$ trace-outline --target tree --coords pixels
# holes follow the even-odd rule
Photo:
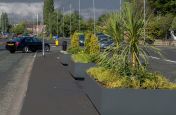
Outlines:
[[[61,30],[62,28],[61,29],[63,14],[59,11],[54,11],[56,12],[51,13],[49,18],[48,29],[49,33],[56,34],[54,35],[59,34],[59,36],[62,32]]]
[[[43,18],[44,22],[45,26],[46,25],[48,31],[49,25],[49,21],[50,17],[54,11],[54,1],[52,0],[44,0],[43,14],[44,20]]]
[[[168,36],[166,36],[170,28],[171,30],[174,26],[174,20],[173,22],[174,16],[171,14],[167,14],[163,16],[152,16],[148,24],[147,25],[146,30],[148,33],[148,38],[153,39],[151,40],[156,39],[164,39]]]
[[[176,1],[174,0],[148,0],[149,3],[151,7],[155,12],[155,14],[162,14],[171,13],[176,14]]]
[[[1,22],[0,20],[1,24],[1,31],[4,32],[8,32],[9,28],[9,24],[8,17],[7,13],[2,13],[1,16]]]
[[[12,32],[18,35],[19,34],[24,34],[22,33],[26,32],[26,24],[23,22],[22,22],[16,26],[12,28]]]

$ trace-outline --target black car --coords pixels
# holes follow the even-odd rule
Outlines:
[[[6,43],[6,49],[10,51],[10,53],[15,53],[17,51],[22,51],[26,53],[30,51],[35,52],[39,50],[42,50],[42,41],[40,39],[33,37],[17,37],[19,38],[14,38],[11,40],[7,42]],[[45,43],[45,51],[50,51],[50,45],[47,43]]]
[[[85,42],[85,36],[84,35],[80,35],[79,38],[79,44],[80,46],[84,46]]]

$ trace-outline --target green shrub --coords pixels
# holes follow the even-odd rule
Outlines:
[[[83,49],[79,47],[69,47],[68,50],[68,52],[72,54],[76,54],[82,51],[83,51]]]
[[[92,34],[91,36],[89,45],[90,49],[90,53],[91,55],[98,54],[100,52],[100,48],[99,44],[98,39],[95,35]]]
[[[73,58],[74,62],[85,63],[95,62],[95,58],[96,59],[93,55],[90,55],[82,51],[78,53],[72,55],[72,60]]]
[[[85,34],[85,39],[86,37],[85,42],[85,52],[89,54],[90,54],[90,42],[92,33],[89,32]]]
[[[78,33],[75,32],[72,36],[71,39],[71,48],[75,48],[79,47],[79,37]]]
[[[157,73],[152,73],[148,72],[144,75],[149,75],[147,76],[143,76],[141,77],[142,74],[138,74],[138,76],[122,76],[118,74],[113,72],[114,71],[110,69],[106,69],[102,67],[95,67],[91,68],[86,72],[90,75],[102,85],[105,87],[110,88],[127,88],[144,89],[176,89],[176,84],[175,84],[171,82],[161,75]],[[141,79],[142,78],[144,79]]]

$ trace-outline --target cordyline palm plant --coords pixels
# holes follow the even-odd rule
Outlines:
[[[120,47],[120,43],[121,43],[123,39],[122,40],[123,36],[122,25],[121,21],[121,17],[119,12],[113,12],[109,15],[109,19],[105,22],[105,25],[104,32],[109,35],[115,40],[117,48],[118,47]]]
[[[112,13],[109,18],[109,19],[106,24],[105,32],[113,37],[116,41],[117,47],[108,49],[100,56],[99,65],[109,69],[113,69],[116,72],[121,74],[122,75],[128,75],[126,76],[133,74],[135,71],[132,70],[138,70],[142,68],[143,70],[144,66],[142,66],[141,61],[139,58],[140,56],[147,64],[147,53],[140,46],[139,41],[142,40],[144,25],[143,14],[143,10],[139,10],[133,3],[126,2],[123,7],[122,11],[118,13]],[[124,43],[125,40],[125,44],[121,44],[122,42]]]
[[[123,36],[126,38],[124,38],[127,44],[122,52],[122,54],[125,58],[123,59],[128,59],[130,58],[131,65],[133,69],[135,69],[141,67],[143,67],[142,66],[141,62],[139,58],[141,56],[145,61],[147,56],[145,51],[139,46],[139,42],[143,33],[144,23],[143,14],[143,10],[141,10],[137,9],[136,5],[132,3],[127,3],[129,2],[125,3],[122,12],[122,19],[123,27],[125,31],[124,32],[125,35]]]

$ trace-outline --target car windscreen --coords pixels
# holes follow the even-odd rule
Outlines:
[[[84,41],[85,40],[85,36],[84,35],[80,35],[79,38],[79,40]]]
[[[41,42],[41,40],[37,38],[33,38],[33,41],[36,42]]]

